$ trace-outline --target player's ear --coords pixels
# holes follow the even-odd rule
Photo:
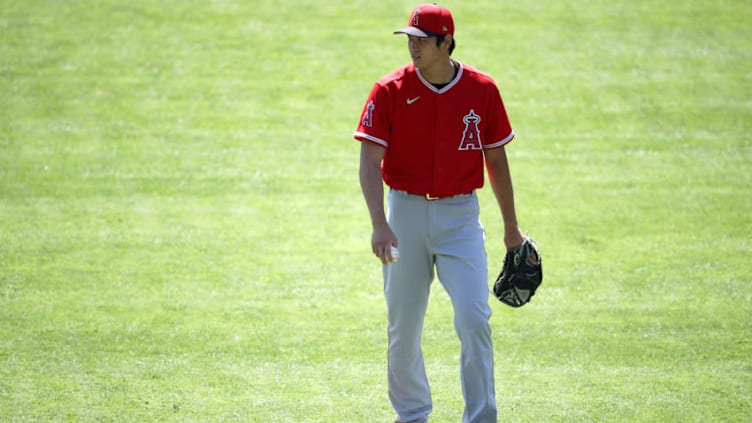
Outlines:
[[[449,55],[451,56],[455,47],[455,42],[453,36],[450,34],[446,34],[444,37],[442,48],[446,47],[447,50]]]
[[[453,40],[453,36],[450,34],[446,34],[444,37],[443,45],[444,44],[448,49],[452,44]]]

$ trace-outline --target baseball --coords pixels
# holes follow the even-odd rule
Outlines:
[[[390,247],[390,248],[392,260],[390,261],[393,263],[398,261],[399,257],[399,251],[397,247],[393,246]]]

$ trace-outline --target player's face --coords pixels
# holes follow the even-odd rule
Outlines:
[[[437,63],[439,63],[442,58],[441,51],[441,47],[437,45],[437,37],[417,37],[408,35],[408,47],[410,55],[416,67],[420,69],[428,68]]]

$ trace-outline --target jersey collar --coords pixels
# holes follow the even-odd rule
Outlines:
[[[446,86],[441,89],[437,89],[434,85],[424,78],[419,68],[415,68],[418,77],[421,82],[429,89],[439,94],[445,93],[458,83],[463,73],[463,67],[462,63],[458,61],[453,61],[457,64],[458,68],[456,75]]]

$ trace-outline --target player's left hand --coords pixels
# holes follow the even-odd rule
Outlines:
[[[512,230],[505,230],[504,241],[507,251],[511,250],[522,245],[526,238],[525,237],[519,228],[516,228]]]
[[[493,287],[494,294],[500,301],[512,307],[520,307],[529,302],[542,282],[542,260],[535,241],[530,238],[525,238],[522,244],[506,253],[502,269]]]

